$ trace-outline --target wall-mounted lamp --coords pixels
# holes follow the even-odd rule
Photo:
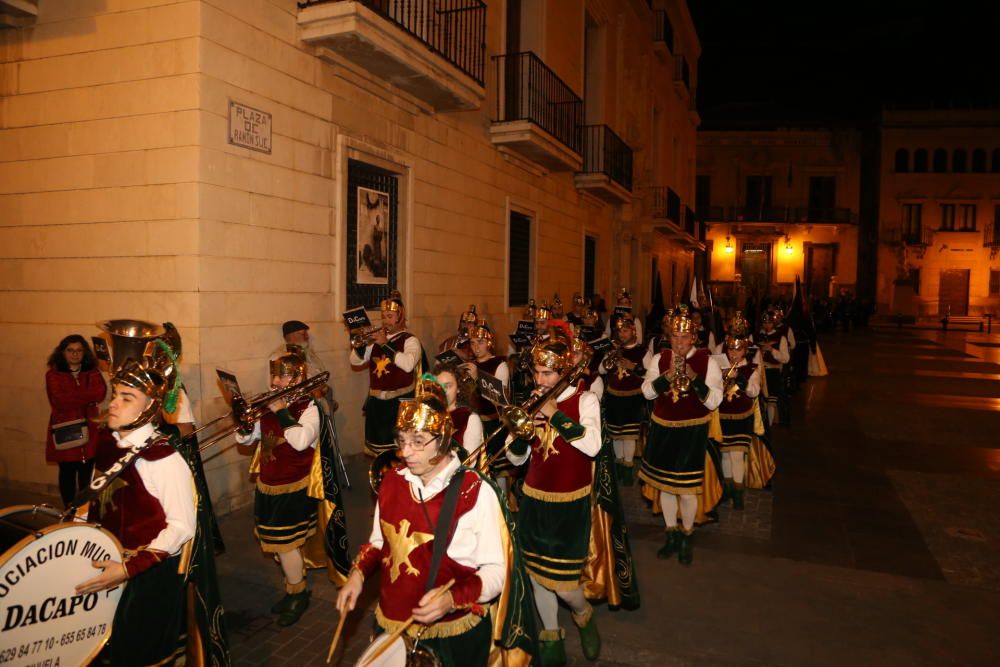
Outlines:
[[[785,242],[785,253],[789,255],[793,254],[794,251],[789,236],[786,234],[784,238]]]
[[[734,248],[732,244],[731,239],[728,234],[726,237],[726,244],[723,250],[727,253],[734,253]]]

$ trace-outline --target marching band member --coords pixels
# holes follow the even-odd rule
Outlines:
[[[412,397],[422,353],[419,340],[405,329],[405,311],[401,296],[397,290],[380,304],[382,327],[373,333],[371,342],[362,349],[351,349],[350,364],[356,370],[368,368],[370,382],[369,395],[364,405],[365,423],[365,452],[372,457],[395,448],[392,430],[400,400],[404,398]]]
[[[611,337],[613,330],[614,320],[618,318],[623,310],[628,314],[632,314],[633,316],[637,340],[643,341],[643,332],[641,323],[638,319],[634,317],[632,300],[628,289],[623,287],[620,291],[617,300],[617,307],[609,319],[605,326],[604,335],[607,337]]]
[[[312,377],[326,371],[326,369],[311,345],[310,327],[306,323],[296,320],[283,322],[282,331],[284,343],[271,352],[268,358],[270,361],[284,355],[292,349],[304,355],[306,363],[306,377]],[[319,408],[328,419],[332,419],[339,406],[335,399],[332,385],[319,388],[314,395],[317,399]],[[289,348],[290,344],[296,348]]]
[[[255,534],[263,551],[277,557],[284,575],[285,596],[271,607],[271,613],[278,614],[277,625],[286,626],[296,623],[309,606],[310,596],[306,580],[306,564],[302,551],[308,539],[317,533],[319,518],[317,499],[309,494],[310,475],[318,447],[320,432],[320,411],[312,396],[305,396],[290,404],[284,398],[273,401],[249,435],[237,434],[236,439],[241,445],[259,441],[250,470],[257,473],[254,508]],[[283,389],[303,381],[307,371],[305,358],[293,353],[287,353],[269,363],[272,389]]]
[[[565,320],[571,324],[579,326],[583,324],[583,318],[586,308],[586,304],[580,293],[574,293],[573,298],[573,308],[566,316]]]
[[[486,667],[493,644],[488,604],[500,596],[508,584],[506,546],[510,537],[496,491],[477,472],[463,467],[451,449],[453,425],[447,413],[445,390],[428,374],[418,382],[416,398],[402,400],[395,425],[398,454],[402,462],[386,472],[382,478],[369,542],[361,547],[347,581],[337,597],[337,607],[343,615],[355,607],[365,580],[380,571],[380,590],[375,615],[378,632],[392,633],[413,614],[416,623],[405,631],[438,656],[445,667]],[[435,549],[437,540],[447,541],[444,550]],[[441,591],[451,579],[455,581],[449,591]]]
[[[694,348],[693,324],[685,306],[680,306],[670,317],[671,346],[653,357],[642,386],[643,395],[654,403],[646,446],[639,475],[640,479],[658,494],[666,526],[666,541],[656,556],[665,560],[677,551],[680,563],[687,565],[693,560],[692,537],[705,475],[705,459],[713,413],[722,401],[722,379],[719,367],[707,350]],[[678,504],[682,521],[682,532],[677,531]]]
[[[107,420],[111,435],[100,439],[96,459],[97,474],[90,488],[99,493],[89,506],[88,517],[112,533],[125,548],[124,562],[105,560],[92,562],[103,573],[76,586],[77,595],[107,590],[127,582],[114,617],[112,636],[97,660],[104,665],[159,665],[187,659],[187,664],[230,664],[221,602],[216,594],[214,557],[204,502],[197,492],[192,470],[178,451],[180,442],[176,432],[169,436],[159,432],[156,423],[165,400],[176,401],[176,367],[153,338],[156,348],[141,359],[113,359],[112,393]],[[142,450],[128,463],[128,455],[138,447]],[[198,590],[189,596],[189,586]],[[124,464],[120,474],[112,472]],[[191,619],[198,627],[188,627]]]
[[[573,620],[579,629],[583,654],[590,660],[596,660],[600,652],[600,638],[592,607],[585,597],[580,579],[588,557],[591,526],[591,503],[594,459],[602,447],[600,405],[595,395],[570,385],[557,396],[550,397],[535,416],[535,434],[531,441],[519,440],[512,442],[507,455],[513,464],[528,466],[518,513],[518,523],[527,571],[532,581],[536,605],[544,628],[540,634],[541,664],[547,667],[566,664],[564,633],[558,622],[558,603],[560,599],[571,608]],[[554,327],[549,338],[534,345],[532,353],[536,394],[553,388],[574,362],[571,338],[565,330]]]
[[[761,367],[746,358],[749,346],[748,325],[738,312],[731,325],[725,343],[726,353],[716,357],[722,371],[724,380],[723,399],[719,406],[722,434],[721,448],[725,496],[732,498],[734,510],[744,510],[744,482],[747,457],[757,431],[763,431],[757,399],[761,388]]]
[[[616,360],[611,367],[606,363],[600,364],[600,373],[606,376],[606,396],[604,400],[606,425],[609,435],[613,440],[616,462],[619,476],[625,486],[633,485],[633,461],[642,423],[645,417],[645,398],[641,390],[646,369],[642,364],[647,351],[636,338],[635,321],[632,316],[624,316],[617,319],[615,324],[618,347]]]
[[[787,339],[775,328],[775,319],[773,311],[767,311],[761,318],[762,326],[756,340],[763,356],[764,368],[767,390],[768,423],[773,425],[779,416],[782,424],[788,425],[790,421],[788,398],[782,375],[783,367],[791,359]]]
[[[506,396],[510,396],[510,371],[507,361],[494,353],[495,340],[487,322],[483,320],[471,333],[470,344],[473,355],[472,361],[462,366],[471,377],[478,380],[480,372],[488,373],[499,380]],[[480,395],[477,401],[477,411],[482,423],[482,431],[486,434],[495,432],[500,427],[500,419],[496,405]],[[494,462],[489,473],[505,493],[513,467],[505,458],[501,457]],[[504,444],[504,434],[500,431],[487,446],[487,454],[493,456]]]
[[[603,399],[605,385],[601,374],[600,357],[591,351],[591,360],[588,366],[587,373],[581,376],[577,384],[581,391],[589,391],[595,394],[599,402]],[[590,347],[589,344],[577,336],[574,336],[573,341],[574,364],[579,364]]]
[[[459,369],[452,365],[439,365],[434,368],[434,374],[438,382],[444,389],[447,402],[447,410],[453,424],[453,432],[452,436],[459,449],[458,454],[460,460],[464,460],[478,451],[482,444],[483,436],[483,423],[479,415],[469,406],[474,400],[474,395],[459,381],[460,373]]]
[[[474,304],[470,304],[469,309],[461,314],[457,330],[455,334],[447,338],[439,344],[438,353],[453,349],[464,360],[472,359],[472,354],[469,344],[469,337],[471,333],[479,323],[479,318]]]
[[[698,309],[691,309],[691,317],[695,333],[695,347],[706,349],[712,354],[717,346],[714,332],[704,325],[702,312]]]

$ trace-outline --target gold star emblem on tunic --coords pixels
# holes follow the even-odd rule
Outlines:
[[[411,574],[419,577],[420,571],[411,564],[409,558],[411,552],[419,546],[433,540],[433,534],[416,531],[410,532],[411,525],[408,519],[403,519],[399,525],[399,529],[383,520],[380,522],[383,536],[389,547],[390,555],[383,559],[383,563],[390,566],[390,581],[394,583],[400,574],[401,568],[405,566],[406,574]]]
[[[261,464],[270,462],[274,458],[273,451],[277,446],[285,442],[284,438],[267,433],[263,433],[260,442],[260,460]]]
[[[113,501],[113,495],[118,490],[129,486],[127,482],[119,476],[108,484],[100,491],[98,496],[99,512],[101,516],[105,516],[108,512],[110,506],[110,511],[114,511],[117,507]]]
[[[559,451],[555,446],[554,442],[558,434],[550,423],[546,423],[544,427],[540,427],[536,432],[540,442],[539,450],[543,461],[547,461],[550,455],[558,455]]]
[[[376,361],[375,374],[379,378],[388,373],[387,367],[392,361],[390,357],[386,356],[387,357],[382,357]]]
[[[739,392],[739,388],[734,381],[727,386],[725,390],[725,399],[730,403]]]
[[[628,375],[628,370],[623,367],[620,364],[617,368],[616,374],[619,381],[623,379]]]

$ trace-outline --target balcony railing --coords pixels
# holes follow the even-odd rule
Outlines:
[[[682,83],[685,89],[689,91],[691,87],[690,78],[690,69],[687,61],[685,57],[681,55],[677,55],[675,58],[675,83]]]
[[[932,244],[933,236],[933,230],[922,226],[915,229],[904,229],[898,226],[894,226],[884,230],[881,235],[881,240],[888,245],[900,245],[921,248],[925,248]]]
[[[35,21],[38,15],[38,4],[37,0],[0,0],[0,29],[7,28],[17,28],[32,25]]]
[[[601,173],[628,190],[632,191],[633,163],[633,153],[631,148],[615,133],[607,125],[590,125],[582,127],[583,165],[582,173]]]
[[[999,220],[985,226],[984,233],[983,247],[993,249],[993,250],[1000,249],[1000,220]]]
[[[482,0],[305,0],[298,3],[299,9],[323,4],[352,1],[358,2],[396,25],[422,42],[432,51],[440,55],[476,81],[479,85],[483,85],[485,68],[486,3]]]
[[[697,237],[696,220],[694,211],[690,208],[684,208],[684,226],[683,224],[684,231],[693,237]]]
[[[669,220],[679,227],[682,227],[683,221],[681,217],[681,201],[679,195],[669,187],[649,187],[650,207],[650,211],[653,218],[659,218]]]
[[[672,54],[674,50],[674,34],[673,27],[667,11],[654,11],[654,42],[661,42],[665,44]]]
[[[820,208],[777,206],[758,207],[738,206],[709,206],[700,209],[701,218],[706,221],[721,222],[757,222],[780,223],[837,224],[855,224],[857,220],[854,212],[847,208]]]
[[[529,121],[540,127],[576,153],[582,153],[582,138],[583,100],[531,51],[514,54],[506,54],[492,57],[496,65],[497,97],[496,122]]]

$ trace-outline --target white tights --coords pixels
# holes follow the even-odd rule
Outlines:
[[[745,454],[741,451],[722,452],[722,466],[723,476],[728,479],[732,479],[736,484],[743,484],[745,473]]]
[[[696,494],[685,494],[677,495],[660,491],[660,502],[664,519],[667,529],[677,528],[677,520],[678,498],[680,505],[682,524],[685,531],[693,531],[697,511],[698,499]]]
[[[278,553],[279,560],[285,579],[286,585],[296,585],[303,581],[305,574],[304,560],[300,549],[294,549],[290,551]]]
[[[558,602],[560,598],[570,608],[575,615],[580,616],[588,609],[589,604],[585,598],[582,588],[566,591],[553,591],[543,586],[533,579],[531,580],[536,605],[544,630],[555,630],[559,628],[558,617]]]
[[[616,459],[631,462],[633,461],[636,448],[636,439],[613,439],[613,445]]]

